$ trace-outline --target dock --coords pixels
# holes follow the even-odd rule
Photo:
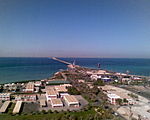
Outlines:
[[[66,61],[62,60],[61,60],[55,57],[52,57],[52,59],[60,62],[68,65],[69,65],[73,64]]]

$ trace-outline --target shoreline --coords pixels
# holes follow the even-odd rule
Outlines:
[[[17,83],[24,83],[36,81],[41,81],[41,79],[33,79],[35,80],[31,79],[33,80],[19,80],[14,82],[10,82],[0,83],[0,85],[8,84]],[[85,67],[81,66],[83,67],[79,66],[82,68],[84,68],[92,70],[102,70],[107,71],[112,73],[116,73],[125,74],[127,73],[118,72],[104,69],[93,68],[89,67]],[[127,74],[130,76],[143,77],[149,79],[150,79],[150,76],[146,76],[133,74]],[[49,78],[54,76],[54,74],[59,72],[61,71],[58,71],[52,74],[52,75],[47,78],[43,78],[42,80],[45,80]]]

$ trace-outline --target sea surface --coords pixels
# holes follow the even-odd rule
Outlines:
[[[62,69],[67,69],[67,66],[64,64],[57,61],[55,61],[49,58],[0,58],[0,84],[3,83],[14,82],[18,81],[31,80],[38,80],[47,78],[51,76],[56,72]],[[61,58],[59,59],[65,60],[69,62],[73,62],[75,59],[75,63],[81,66],[92,68],[97,68],[97,65],[99,62],[101,69],[105,69],[118,72],[126,72],[128,69],[130,72],[130,74],[142,75],[146,76],[150,76],[150,59],[133,59],[115,58]]]

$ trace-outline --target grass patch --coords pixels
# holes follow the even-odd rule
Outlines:
[[[73,117],[77,119],[78,120],[82,119],[80,118],[85,119],[87,119],[89,115],[95,115],[96,112],[92,109],[91,110],[76,112],[64,112],[56,113],[44,114],[40,114],[34,115],[36,114],[32,115],[31,114],[29,115],[14,115],[14,116],[7,114],[1,114],[0,116],[0,120],[2,119],[9,120],[62,120],[60,119],[64,120],[68,120],[69,117]]]

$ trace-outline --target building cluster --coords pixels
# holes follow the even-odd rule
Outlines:
[[[9,101],[10,99],[10,93],[0,93],[0,101]]]
[[[132,82],[142,82],[144,79],[144,77],[134,75],[130,75],[126,73],[122,73],[112,72],[104,70],[89,70],[91,71],[86,71],[86,73],[89,77],[90,75],[91,80],[98,81],[96,80],[101,80],[105,82],[109,82],[112,81],[125,83],[130,84]]]
[[[15,101],[25,101],[36,102],[37,98],[37,95],[35,94],[22,94],[20,95],[16,95],[15,97]]]
[[[50,102],[52,107],[54,108],[55,107],[62,107],[66,105],[70,107],[79,107],[79,102],[74,95],[69,95],[67,92],[67,88],[65,87],[70,86],[70,84],[66,85],[68,84],[64,84],[64,85],[48,86],[45,87],[46,91],[46,96],[47,102]]]
[[[49,85],[49,86],[45,84],[43,88],[41,88],[42,84],[42,81],[37,81],[35,82],[30,82],[22,84],[22,90],[21,94],[16,92],[16,94],[12,95],[13,91],[9,92],[0,93],[0,101],[5,101],[1,107],[0,108],[0,113],[5,113],[7,110],[9,106],[10,102],[12,102],[16,103],[14,108],[12,112],[13,113],[15,114],[20,112],[21,107],[23,102],[37,102],[39,103],[41,107],[48,107],[50,104],[51,108],[60,107],[68,106],[69,107],[79,107],[79,102],[75,96],[73,95],[68,94],[68,92],[67,87],[71,87],[73,85],[69,84],[51,85]],[[6,84],[5,87],[12,87],[17,86],[17,84]],[[42,92],[42,94],[40,93],[39,92],[39,88]]]

